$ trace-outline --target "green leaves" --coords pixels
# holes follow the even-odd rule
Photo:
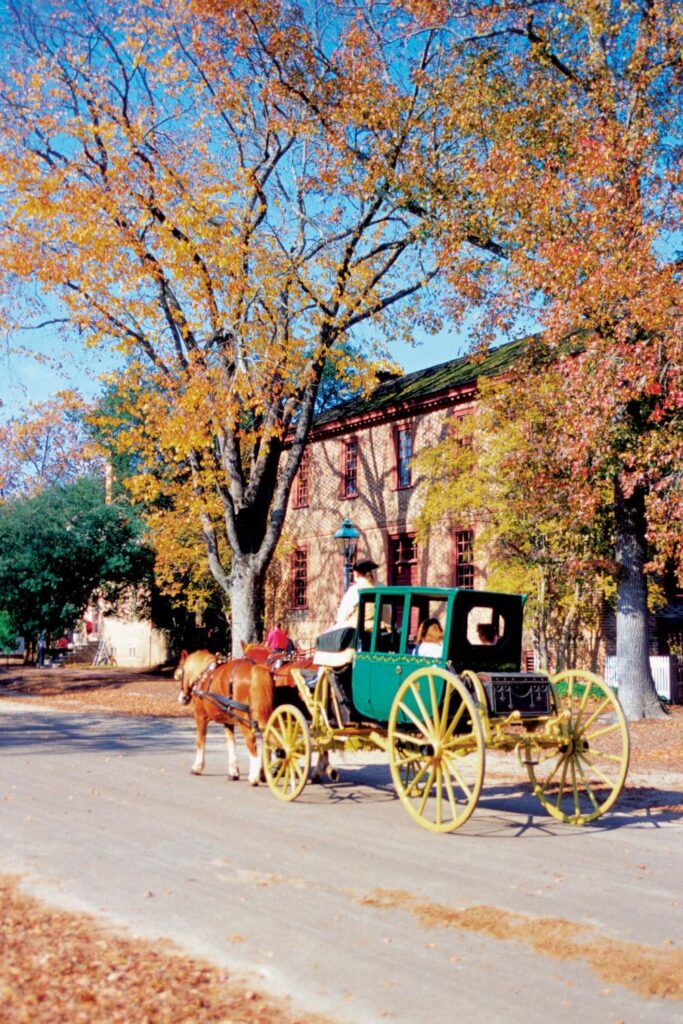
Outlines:
[[[7,609],[18,632],[28,637],[36,636],[43,628],[54,636],[74,628],[88,603],[97,591],[113,602],[127,587],[135,587],[150,577],[151,553],[139,544],[138,528],[125,508],[105,503],[103,484],[94,478],[84,478],[72,484],[48,489],[33,498],[25,498],[0,506],[0,610]]]

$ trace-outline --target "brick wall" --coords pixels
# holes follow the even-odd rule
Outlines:
[[[333,624],[343,589],[343,562],[333,536],[347,517],[360,532],[357,558],[371,558],[380,565],[376,575],[379,582],[391,582],[391,539],[416,533],[416,522],[425,494],[425,481],[418,476],[413,466],[411,486],[401,487],[397,475],[397,429],[409,427],[414,455],[446,437],[447,419],[457,411],[468,411],[472,404],[464,401],[460,406],[413,413],[409,418],[396,411],[372,422],[357,421],[339,424],[309,441],[307,504],[296,508],[298,491],[294,488],[280,545],[269,575],[266,604],[266,627],[278,618],[286,624],[293,639],[301,647],[311,647],[317,635]],[[415,585],[452,586],[454,582],[453,524],[434,529],[427,541],[417,543],[417,555],[413,568]],[[344,497],[345,452],[349,439],[355,439],[357,456],[356,496]],[[291,606],[295,557],[300,573],[304,561],[306,570],[306,606],[298,609]],[[483,587],[485,580],[479,571],[474,585]]]

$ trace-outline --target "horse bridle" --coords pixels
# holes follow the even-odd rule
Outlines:
[[[208,665],[190,685],[186,690],[185,685],[185,672],[184,665],[180,670],[180,675],[181,689],[178,699],[181,704],[189,704],[194,693],[200,684],[213,673],[218,666],[231,660],[219,654],[215,659]]]

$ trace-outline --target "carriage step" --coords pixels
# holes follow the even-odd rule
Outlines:
[[[520,743],[516,746],[515,750],[519,764],[523,767],[536,766],[540,763],[540,751],[537,747],[535,751],[528,750],[528,754],[525,748],[525,744]]]

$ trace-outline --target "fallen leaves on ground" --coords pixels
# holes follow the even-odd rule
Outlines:
[[[220,969],[182,954],[170,943],[157,943],[122,935],[102,925],[89,915],[52,909],[22,892],[15,878],[0,876],[0,911],[2,922],[0,941],[0,1017],[4,1024],[147,1024],[311,1024],[324,1024],[323,1017],[295,1013],[286,1002],[263,996],[252,987]]]
[[[582,959],[604,983],[621,985],[643,996],[683,1001],[683,951],[667,943],[663,948],[591,934],[592,927],[560,918],[536,917],[485,905],[456,909],[436,903],[420,901],[411,892],[379,889],[357,900],[360,904],[381,909],[408,910],[425,927],[451,928],[479,933],[498,941],[516,941],[530,946],[537,954],[559,960]]]

